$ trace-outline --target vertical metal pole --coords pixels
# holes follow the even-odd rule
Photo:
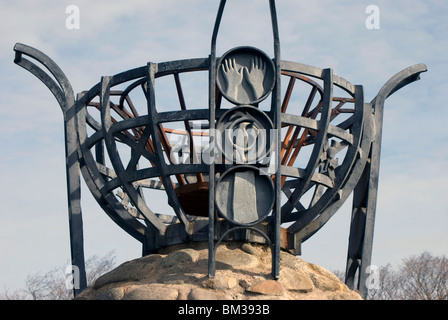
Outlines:
[[[379,175],[382,135],[384,103],[380,103],[374,106],[375,116],[375,129],[376,131],[374,141],[372,144],[370,152],[370,164],[368,164],[368,177],[367,192],[365,202],[366,206],[365,219],[365,226],[362,245],[361,262],[359,272],[358,291],[363,298],[367,298],[368,293],[367,282],[368,275],[366,271],[371,264],[373,245],[374,226],[375,222]]]
[[[362,291],[360,287],[361,283],[360,278],[360,267],[363,262],[363,247],[365,244],[364,239],[365,239],[367,203],[367,195],[369,187],[370,168],[370,164],[367,163],[359,181],[353,192],[353,199],[351,221],[349,239],[345,282],[350,289]],[[358,282],[355,286],[355,279],[357,270],[358,272]],[[362,295],[364,299],[366,297]]]
[[[382,137],[383,117],[385,100],[396,91],[413,82],[420,79],[420,73],[427,71],[427,67],[423,64],[419,64],[407,68],[401,71],[388,80],[371,103],[373,107],[373,117],[375,131],[369,152],[369,161],[357,186],[354,192],[354,197],[352,219],[352,224],[350,233],[349,252],[347,262],[347,266],[346,283],[353,289],[355,272],[359,267],[359,274],[357,287],[362,297],[366,298],[368,294],[367,282],[368,276],[366,272],[371,263],[373,243],[374,225],[375,221],[379,174]]]
[[[345,282],[350,289],[359,289],[359,275],[358,278],[358,283],[355,288],[356,271],[359,271],[363,256],[362,253],[362,248],[364,239],[366,218],[366,199],[368,190],[370,171],[370,163],[368,160],[353,191],[353,195],[351,219],[347,257],[346,268]],[[368,139],[369,148],[371,148],[371,139],[370,127],[374,124],[370,123],[372,110],[370,104],[364,104],[363,86],[356,85],[355,88],[355,104],[359,105],[363,103],[368,120],[363,125],[364,136],[363,139]],[[359,152],[369,152],[366,157],[370,160],[370,150],[366,150],[360,149]]]
[[[274,117],[274,125],[276,130],[275,157],[275,166],[276,170],[275,177],[275,190],[274,225],[274,237],[272,267],[272,277],[278,280],[280,272],[280,254],[281,232],[280,228],[281,222],[281,89],[280,42],[276,9],[274,0],[269,0],[273,34],[275,61],[275,86],[272,98],[272,106]]]
[[[379,169],[379,152],[380,144],[378,140],[381,140],[381,131],[377,131],[374,138],[376,141],[372,143],[369,156],[370,161],[367,163],[360,180],[353,193],[353,205],[350,232],[346,274],[346,283],[349,288],[358,290],[361,296],[365,299],[368,294],[367,281],[368,275],[366,271],[371,264],[376,206],[378,185]],[[358,271],[358,281],[355,288],[355,279],[356,271]],[[375,119],[375,125],[378,125],[378,119]]]
[[[214,153],[215,137],[215,121],[216,117],[215,113],[216,105],[216,77],[217,73],[216,66],[216,41],[220,24],[221,22],[223,11],[227,0],[221,0],[218,11],[213,32],[211,44],[210,64],[209,75],[209,142],[212,149],[213,157],[210,158],[209,171],[209,209],[208,246],[208,252],[209,256],[208,261],[208,277],[215,277],[215,252],[214,248],[215,232],[215,208],[214,203],[215,199],[214,195],[215,183],[215,157]]]
[[[78,156],[77,143],[77,138],[75,124],[75,118],[76,114],[75,105],[71,105],[64,113],[65,148],[66,156],[67,195],[68,199],[69,228],[70,236],[71,257],[72,265],[76,267],[79,272],[79,282],[75,278],[73,290],[75,297],[87,287],[87,280],[85,266],[85,261],[83,243],[84,243],[83,234],[83,225],[81,205],[80,167]]]

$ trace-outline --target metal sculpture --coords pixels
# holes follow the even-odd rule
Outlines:
[[[323,69],[281,60],[275,1],[269,1],[273,32],[274,57],[269,57],[261,50],[251,47],[237,47],[217,57],[216,40],[226,1],[221,0],[211,41],[211,54],[208,58],[152,63],[111,76],[103,76],[98,84],[74,97],[72,87],[63,72],[48,56],[33,48],[19,43],[15,45],[15,63],[30,71],[48,87],[56,98],[64,114],[66,145],[67,183],[72,263],[80,269],[80,287],[75,289],[75,296],[86,287],[84,260],[82,215],[80,201],[80,172],[97,202],[113,221],[143,245],[142,255],[147,255],[165,246],[192,241],[209,241],[209,277],[215,276],[215,252],[221,241],[234,240],[267,243],[272,251],[272,278],[279,277],[281,248],[300,255],[302,243],[319,231],[353,192],[353,204],[346,272],[346,283],[366,297],[366,268],[370,265],[377,194],[384,101],[402,87],[418,79],[427,66],[420,64],[403,70],[389,80],[370,103],[364,102],[363,88],[333,74],[332,69]],[[208,71],[209,93],[208,106],[191,110],[186,104],[181,81],[182,73]],[[155,98],[158,78],[173,77],[181,110],[164,112],[158,109]],[[145,192],[148,188],[167,193],[169,205],[175,214],[159,214],[150,209],[151,199],[145,199]],[[302,102],[291,104],[292,95],[298,83],[309,91]],[[142,95],[147,106],[143,114],[139,113],[132,98]],[[186,138],[181,146],[171,143],[173,136]],[[206,145],[196,144],[197,137],[206,137]],[[282,94],[281,81],[287,81],[288,85]],[[27,56],[42,64],[43,68],[28,60]],[[272,103],[261,106],[270,95]],[[333,88],[339,88],[342,94],[334,95]],[[231,103],[230,107],[223,106],[224,99]],[[182,130],[173,125],[183,124]]]

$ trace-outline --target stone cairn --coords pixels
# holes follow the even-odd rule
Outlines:
[[[97,300],[360,300],[361,296],[355,291],[351,290],[332,273],[321,267],[307,262],[287,252],[281,252],[281,271],[279,280],[272,280],[270,272],[271,256],[269,247],[262,245],[243,243],[225,243],[218,247],[216,255],[216,276],[208,279],[207,272],[207,259],[208,255],[206,243],[191,243],[171,247],[157,253],[126,262],[98,278],[95,283],[80,294],[74,299]]]

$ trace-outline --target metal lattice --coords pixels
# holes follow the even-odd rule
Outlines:
[[[271,0],[270,5],[274,35],[274,57],[269,57],[258,48],[240,47],[229,50],[220,57],[216,56],[216,38],[226,1],[221,1],[212,38],[211,55],[206,58],[153,63],[112,76],[104,76],[98,84],[75,97],[69,82],[59,67],[41,51],[19,43],[14,47],[16,54],[15,62],[38,77],[54,94],[64,114],[66,141],[67,174],[72,262],[81,269],[81,287],[75,290],[76,295],[86,287],[84,262],[82,217],[80,201],[80,172],[95,199],[112,220],[143,245],[143,256],[166,246],[193,241],[209,241],[209,276],[215,276],[215,249],[224,239],[266,243],[271,247],[273,259],[272,276],[278,279],[280,267],[280,248],[300,255],[301,244],[315,234],[337,211],[350,195],[354,194],[347,263],[346,283],[366,295],[365,269],[370,265],[378,179],[384,102],[394,92],[417,79],[427,69],[423,64],[412,66],[400,72],[388,81],[370,104],[364,101],[363,88],[333,74],[332,69],[323,69],[281,60],[275,3]],[[185,73],[201,72],[207,75],[209,84],[209,104],[202,106],[186,104],[181,78]],[[162,78],[174,81],[179,107],[178,111],[161,111],[156,103],[157,83]],[[147,190],[166,193],[168,200],[167,213],[155,213],[151,207],[152,198],[147,196]],[[301,99],[292,98],[297,90],[307,93]],[[133,101],[143,101],[147,105],[137,107]],[[31,57],[45,68],[40,67],[25,57]],[[263,104],[269,96],[272,103]],[[360,275],[355,285],[356,273]],[[287,84],[282,90],[281,83]]]

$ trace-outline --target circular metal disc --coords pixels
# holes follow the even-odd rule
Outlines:
[[[265,163],[270,158],[273,147],[275,135],[273,132],[273,125],[269,117],[262,111],[252,106],[237,106],[225,112],[218,121],[216,125],[216,144],[218,149],[226,159],[232,163],[243,164],[248,164]]]
[[[267,98],[267,97],[274,87],[275,83],[275,67],[271,59],[262,51],[253,47],[238,47],[230,50],[222,56],[217,65],[217,86],[224,97],[231,102],[235,104],[255,104],[260,102]]]
[[[270,213],[274,203],[275,195],[274,185],[270,176],[263,173],[259,168],[248,165],[242,165],[231,168],[223,174],[217,183],[215,189],[215,201],[216,207],[221,215],[227,220],[238,225],[253,225],[262,221]]]

